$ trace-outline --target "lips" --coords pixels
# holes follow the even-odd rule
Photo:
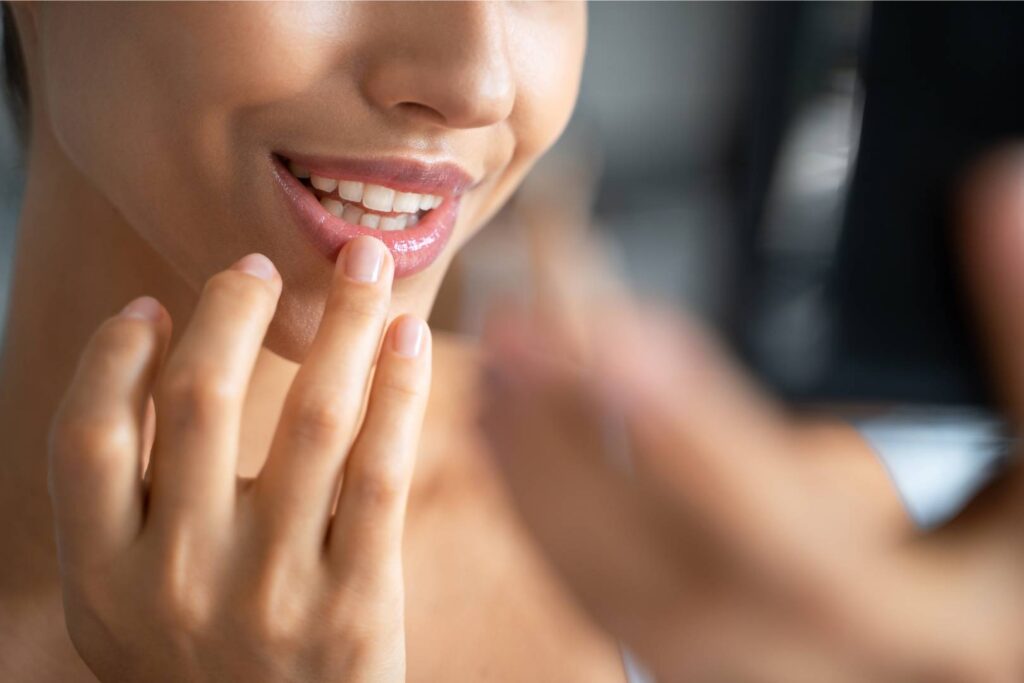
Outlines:
[[[429,267],[442,252],[454,228],[462,193],[473,184],[472,178],[460,168],[452,164],[427,164],[402,159],[350,160],[281,153],[272,155],[273,173],[290,207],[298,228],[323,255],[333,263],[346,242],[360,235],[371,235],[381,240],[394,256],[396,277],[407,277]],[[415,199],[417,206],[414,210],[411,205]]]

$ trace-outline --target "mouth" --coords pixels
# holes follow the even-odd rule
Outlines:
[[[346,242],[360,235],[370,235],[378,238],[388,247],[394,257],[396,277],[406,277],[425,269],[440,256],[454,229],[462,193],[474,184],[472,178],[459,167],[449,163],[429,164],[397,158],[373,160],[351,160],[275,153],[272,157],[274,174],[287,199],[299,229],[326,258],[333,262]]]

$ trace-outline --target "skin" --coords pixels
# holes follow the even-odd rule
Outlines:
[[[585,20],[582,5],[477,3],[53,5],[15,4],[32,96],[28,173],[0,375],[0,520],[0,545],[11,559],[0,568],[0,678],[25,681],[154,680],[225,680],[441,680],[623,680],[617,649],[576,611],[522,532],[482,452],[474,427],[474,353],[440,334],[412,361],[393,352],[391,321],[425,318],[453,253],[496,211],[562,130],[572,109],[582,63]],[[432,267],[392,285],[387,264],[378,284],[354,283],[302,239],[272,187],[265,155],[278,147],[339,156],[395,155],[458,162],[480,182],[466,197],[450,246]],[[114,315],[141,293],[162,304],[155,321]],[[275,268],[269,281],[228,266],[252,252],[268,256]],[[370,391],[366,426],[356,425],[373,363],[380,382],[394,369],[392,391]],[[344,475],[336,515],[331,513],[332,486]],[[379,361],[367,351],[388,328]],[[151,465],[146,483],[138,479],[140,457]],[[47,451],[53,507],[47,498]],[[423,387],[433,373],[430,403]],[[381,420],[369,427],[375,403]]]
[[[366,351],[392,321],[425,318],[452,254],[504,201],[565,124],[576,95],[583,48],[583,9],[576,4],[374,4],[242,4],[141,6],[15,5],[32,91],[32,135],[11,309],[0,373],[0,431],[5,437],[0,494],[0,542],[10,560],[0,570],[0,675],[18,681],[293,679],[622,681],[618,651],[570,603],[512,513],[476,433],[477,361],[474,351],[440,335],[411,360],[392,347],[398,332],[388,327],[379,360]],[[353,156],[394,154],[459,162],[480,182],[465,199],[455,235],[440,261],[418,275],[391,284],[388,264],[372,286],[344,276],[345,253],[336,268],[286,227],[290,220],[270,189],[264,157],[274,148]],[[810,469],[838,479],[857,479],[880,509],[878,532],[891,534],[905,523],[876,463],[846,428],[808,429],[807,436],[834,457]],[[162,304],[155,320],[110,315],[143,292]],[[267,255],[276,267],[267,281],[241,271],[238,258],[255,252]],[[373,362],[382,388],[370,391],[366,424],[356,424]],[[434,382],[429,405],[423,406],[429,354]],[[47,450],[54,512],[47,503]],[[341,478],[337,509],[329,503]]]
[[[557,318],[544,311],[507,310],[492,319],[486,341],[490,368],[484,410],[485,429],[521,515],[552,563],[595,620],[630,644],[662,681],[967,683],[1020,681],[1024,673],[1024,649],[1019,637],[1024,620],[1023,472],[1018,461],[953,522],[936,531],[892,533],[897,527],[880,521],[861,478],[825,476],[840,444],[822,426],[777,405],[732,363],[708,334],[676,314],[622,298],[590,305],[568,301]],[[962,198],[962,270],[1009,426],[1018,434],[1024,421],[1024,230],[1024,153],[1019,146],[990,155],[968,178]],[[633,471],[610,466],[608,415],[618,414],[628,443]],[[572,306],[590,344],[583,349],[566,322],[565,306]],[[642,346],[645,354],[621,353]]]

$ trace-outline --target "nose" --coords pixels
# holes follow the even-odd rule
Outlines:
[[[486,127],[505,120],[511,114],[516,96],[516,86],[507,41],[504,2],[426,2],[422,3],[394,3],[402,8],[398,13],[389,12],[387,27],[375,33],[379,41],[364,74],[363,89],[368,100],[379,109],[420,122],[461,129]]]

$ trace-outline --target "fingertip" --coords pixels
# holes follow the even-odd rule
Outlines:
[[[254,252],[243,257],[233,264],[230,269],[246,273],[264,281],[273,282],[279,280],[279,275],[277,270],[272,261],[266,256],[258,252]]]
[[[399,355],[408,358],[415,358],[425,353],[430,342],[430,332],[428,324],[417,316],[406,314],[401,316],[393,323],[390,336],[392,350]]]
[[[345,274],[349,279],[365,283],[377,283],[391,278],[394,270],[394,261],[390,251],[380,238],[370,235],[359,235],[345,244],[340,251],[336,263],[336,268]]]
[[[159,321],[165,314],[163,307],[156,299],[150,296],[141,296],[132,300],[121,310],[119,315],[123,317],[153,322]]]
[[[158,300],[150,296],[140,296],[128,303],[118,314],[114,319],[136,320],[148,323],[154,324],[158,335],[161,340],[161,346],[165,347],[171,335],[173,324],[171,316]]]

